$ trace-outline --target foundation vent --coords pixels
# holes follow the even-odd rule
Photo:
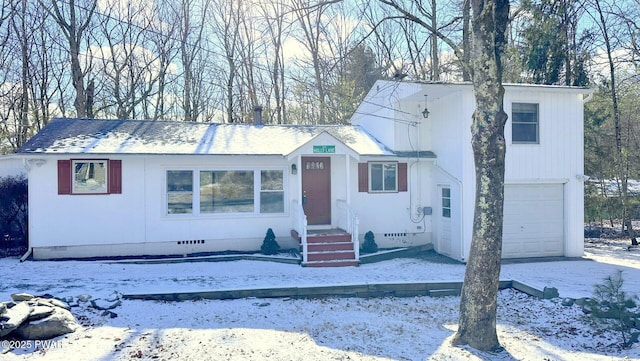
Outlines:
[[[407,236],[407,233],[405,232],[403,233],[384,233],[384,237],[392,238],[405,237]]]
[[[185,240],[181,241],[177,241],[177,244],[180,245],[188,245],[201,244],[205,244],[205,240]]]

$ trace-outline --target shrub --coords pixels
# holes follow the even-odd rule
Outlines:
[[[28,189],[28,182],[23,174],[18,176],[9,176],[0,178],[0,249],[13,249],[26,248],[27,243]]]
[[[378,247],[375,241],[373,232],[372,231],[368,231],[365,235],[365,242],[363,243],[361,248],[364,253],[374,253],[378,251]]]
[[[261,252],[266,255],[273,255],[278,253],[280,249],[280,247],[276,240],[275,234],[271,228],[270,227],[267,231],[261,247]]]
[[[634,342],[638,341],[636,337],[632,337],[634,334],[633,330],[640,328],[640,315],[632,311],[637,307],[636,300],[637,296],[633,295],[629,297],[623,289],[624,282],[622,276],[622,271],[618,270],[615,274],[604,278],[603,283],[594,285],[594,298],[590,305],[591,316],[596,320],[601,322],[609,329],[619,332],[621,336],[623,347],[629,347]]]

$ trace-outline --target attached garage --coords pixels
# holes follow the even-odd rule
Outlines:
[[[518,184],[516,185],[505,185],[504,219],[502,258],[508,258],[535,257],[564,256],[564,189],[563,184]]]

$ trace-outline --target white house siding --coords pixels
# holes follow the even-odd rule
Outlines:
[[[432,239],[432,216],[421,217],[416,210],[418,206],[427,207],[432,205],[430,190],[432,186],[431,182],[432,160],[421,159],[418,166],[416,159],[399,158],[395,159],[383,159],[363,157],[359,162],[376,161],[399,161],[408,164],[408,188],[407,192],[376,193],[358,192],[358,181],[357,176],[351,178],[350,187],[355,190],[351,195],[351,203],[360,220],[359,227],[359,236],[360,242],[364,242],[364,234],[369,231],[374,233],[376,244],[381,248],[416,246],[431,243]],[[351,166],[350,171],[353,175],[357,175],[357,165],[358,161],[353,160]]]
[[[292,247],[289,234],[291,224],[289,216],[290,206],[287,201],[292,191],[292,185],[288,163],[281,157],[263,156],[259,157],[233,156],[220,157],[212,156],[192,156],[188,157],[158,156],[146,159],[146,181],[147,185],[146,196],[147,242],[168,241],[172,242],[205,240],[205,244],[200,251],[221,251],[230,250],[249,251],[259,249],[262,240],[268,228],[272,228],[281,247]],[[282,170],[285,178],[285,214],[261,214],[252,212],[228,214],[178,214],[168,215],[166,208],[166,174],[167,170],[195,170],[194,177],[198,176],[197,170]]]
[[[362,103],[357,112],[353,115],[352,124],[358,124],[369,131],[369,133],[379,141],[393,149],[394,135],[394,124],[393,120],[394,112],[388,98],[375,94],[373,89],[370,93],[372,97],[370,102]]]
[[[584,182],[582,176],[584,172],[583,153],[583,95],[575,91],[562,91],[552,88],[542,88],[537,91],[528,87],[517,92],[509,91],[505,97],[505,111],[511,115],[511,103],[518,102],[539,103],[539,144],[511,144],[511,122],[506,123],[505,134],[508,146],[506,164],[506,183],[558,184],[562,186],[564,194],[564,240],[563,255],[569,257],[582,257],[584,248],[583,228],[584,210],[583,206],[584,192]]]
[[[27,171],[22,159],[11,156],[0,156],[0,178],[9,176],[13,176],[26,175]]]
[[[121,194],[99,195],[57,195],[57,174],[56,161],[50,158],[46,164],[29,172],[30,181],[39,183],[41,187],[30,187],[30,245],[34,250],[34,259],[80,257],[181,254],[230,250],[249,251],[259,249],[267,229],[272,227],[282,248],[298,247],[288,234],[291,228],[289,196],[297,185],[291,181],[289,164],[281,157],[264,157],[253,158],[241,156],[232,157],[198,156],[183,157],[173,156],[95,156],[90,158],[122,158],[123,189]],[[166,170],[172,169],[246,170],[257,169],[280,169],[284,171],[285,183],[285,213],[274,215],[258,214],[166,215]],[[83,217],[79,223],[73,219]]]
[[[589,91],[578,89],[526,86],[506,86],[505,111],[511,116],[511,102],[530,102],[539,104],[539,144],[511,144],[511,124],[508,120],[505,130],[507,145],[506,184],[554,184],[563,186],[564,202],[561,210],[564,214],[564,241],[562,255],[570,257],[578,257],[583,255],[583,178],[583,95]],[[471,88],[463,86],[451,87],[448,93],[443,91],[439,85],[425,85],[423,92],[429,94],[431,88],[435,87],[428,101],[430,113],[426,126],[421,125],[420,141],[428,143],[437,157],[433,188],[434,214],[437,207],[439,186],[448,185],[452,186],[452,197],[459,197],[461,211],[453,220],[452,243],[445,246],[439,240],[438,220],[434,215],[434,247],[453,258],[466,261],[471,243],[475,197],[475,173],[470,128],[475,104]]]
[[[504,103],[505,111],[511,117],[511,103],[516,102],[539,103],[539,144],[511,144],[511,123],[510,118],[505,127],[505,136],[507,145],[505,184],[562,184],[564,191],[564,233],[563,256],[580,258],[583,254],[583,183],[582,179],[583,169],[583,114],[582,93],[577,90],[571,90],[548,87],[519,87],[507,86]],[[462,143],[464,158],[463,163],[464,201],[463,222],[464,248],[461,260],[465,260],[471,245],[474,206],[475,202],[475,176],[473,155],[470,137]],[[469,129],[471,122],[471,116],[463,118],[468,120],[462,127]],[[538,236],[534,233],[530,233],[531,239]]]
[[[139,160],[125,159],[122,166],[123,174],[127,176],[123,181],[123,194],[95,195],[58,195],[57,174],[57,159],[70,159],[70,157],[61,158],[47,157],[45,164],[31,168],[28,175],[30,184],[39,186],[29,186],[29,246],[34,248],[34,258],[60,258],[89,256],[84,254],[80,246],[102,244],[106,250],[111,250],[109,245],[145,242],[145,223],[144,214],[138,210],[145,208],[144,189],[144,164]],[[109,156],[91,155],[90,159],[107,158],[115,158]]]
[[[469,179],[474,180],[473,155],[471,147],[471,135],[470,131],[471,119],[474,108],[474,101],[472,93],[461,88],[457,88],[450,92],[436,99],[430,99],[429,106],[431,113],[428,119],[432,128],[431,139],[433,146],[433,150],[437,157],[437,164],[440,171],[436,173],[438,185],[450,185],[452,192],[452,223],[451,246],[444,246],[441,241],[439,247],[450,251],[449,256],[458,260],[465,260],[468,253],[468,248],[465,241],[470,239],[472,231],[473,207],[475,190],[472,183],[468,183]],[[444,134],[448,136],[439,136]]]

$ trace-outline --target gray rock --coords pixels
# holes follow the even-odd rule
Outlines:
[[[561,303],[563,306],[567,306],[568,307],[574,305],[574,304],[576,301],[575,299],[571,298],[564,298]]]
[[[1,315],[6,311],[7,307],[5,303],[1,302],[0,303],[0,315]]]
[[[589,298],[580,298],[575,300],[575,304],[579,306],[582,306],[586,304],[591,302],[591,299]]]
[[[28,301],[33,299],[35,296],[32,295],[27,293],[17,293],[15,294],[11,294],[11,297],[14,302]]]
[[[2,317],[6,319],[5,321],[0,321],[0,337],[3,337],[13,332],[26,321],[28,317],[31,312],[31,307],[25,302],[21,302],[6,310]]]
[[[56,307],[52,309],[55,311],[49,316],[43,319],[23,324],[14,331],[16,335],[24,339],[37,340],[45,340],[57,337],[74,331],[80,327],[73,315],[68,310]]]
[[[90,302],[92,307],[99,310],[109,310],[114,309],[122,304],[123,303],[119,300],[114,301],[110,301],[99,299],[95,299],[97,300],[91,300]]]
[[[49,316],[54,313],[54,307],[50,306],[42,305],[32,306],[32,311],[28,318],[28,321],[34,321],[42,319]]]
[[[107,310],[106,310],[100,315],[104,317],[115,318],[119,316],[115,313],[111,311]]]
[[[76,298],[78,302],[87,302],[91,299],[91,295],[77,295]]]
[[[37,298],[36,300],[38,305],[48,305],[57,307],[62,308],[66,310],[70,310],[71,308],[68,304],[60,300],[53,298]]]
[[[543,298],[546,299],[550,299],[557,298],[559,297],[559,293],[556,287],[544,287],[543,294]]]
[[[108,302],[115,302],[121,299],[121,294],[116,291],[114,291],[109,297],[109,298],[104,299]]]

